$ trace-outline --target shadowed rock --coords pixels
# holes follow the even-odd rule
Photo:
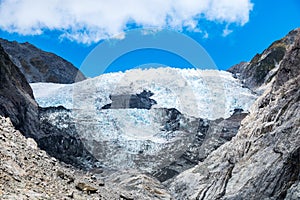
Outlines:
[[[114,95],[110,95],[110,100],[111,98],[112,103],[106,105],[101,108],[104,109],[125,109],[130,108],[145,109],[149,109],[153,106],[152,105],[156,104],[156,101],[149,98],[154,95],[153,94],[151,91],[147,91],[145,89],[142,93],[138,94],[128,94]]]
[[[20,70],[25,76],[25,77],[29,83],[42,82],[48,82],[68,84],[84,80],[86,79],[84,75],[75,67],[71,63],[60,57],[52,53],[46,52],[39,49],[28,42],[24,43],[12,42],[0,38],[0,43],[4,50],[10,57],[13,62]]]
[[[51,155],[67,163],[72,164],[75,166],[86,167],[86,164],[96,161],[83,146],[81,141],[74,132],[75,129],[70,128],[69,130],[74,130],[66,133],[50,123],[46,120],[39,119],[46,113],[56,109],[56,108],[39,108],[36,102],[35,102],[31,88],[24,76],[20,71],[18,67],[16,67],[2,47],[0,45],[0,111],[0,115],[6,117],[10,118],[15,128],[21,131],[24,136],[34,138],[40,148],[46,151]],[[57,111],[66,110],[62,106]]]

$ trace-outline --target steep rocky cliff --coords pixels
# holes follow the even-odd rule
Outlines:
[[[300,175],[300,97],[300,44],[299,29],[292,32],[280,42],[276,42],[272,46],[280,44],[296,32],[298,36],[293,38],[293,44],[288,47],[278,66],[277,72],[269,82],[265,88],[265,92],[253,105],[249,115],[242,121],[242,125],[238,133],[230,142],[226,143],[209,155],[207,159],[197,165],[197,166],[178,175],[172,183],[170,188],[176,199],[300,199],[299,183]]]
[[[233,73],[235,77],[239,78],[244,84],[244,85],[252,90],[261,94],[263,90],[259,90],[259,87],[271,81],[274,76],[275,76],[284,57],[288,52],[288,51],[295,42],[296,39],[299,38],[300,32],[300,28],[288,32],[288,35],[281,39],[274,42],[265,50],[260,54],[255,55],[250,62],[242,62],[228,69],[229,72]]]
[[[66,83],[66,84],[84,80],[85,76],[75,67],[71,63],[56,55],[52,53],[46,52],[39,49],[28,42],[24,43],[12,42],[0,38],[0,43],[3,48],[10,57],[13,62],[20,70],[24,74],[26,78],[29,83],[38,82]]]
[[[32,91],[24,76],[16,66],[12,62],[7,54],[0,45],[0,83],[0,115],[6,117],[10,117],[11,120],[14,126],[18,129],[25,135],[31,137],[37,133],[39,128],[38,113],[38,106],[34,100]]]

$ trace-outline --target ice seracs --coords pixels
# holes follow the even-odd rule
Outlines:
[[[87,109],[86,106],[93,107],[88,109],[100,108],[105,105],[111,103],[109,95],[118,94],[136,94],[140,93],[144,90],[149,90],[155,94],[151,97],[158,103],[152,107],[159,108],[175,108],[182,113],[192,116],[210,119],[227,118],[232,114],[235,108],[240,108],[247,111],[252,104],[256,97],[247,88],[243,88],[241,83],[237,79],[233,78],[232,74],[224,71],[214,70],[184,69],[170,68],[160,68],[156,69],[147,69],[143,70],[139,69],[130,70],[123,72],[104,74],[98,77],[86,80],[78,83],[65,85],[63,84],[41,83],[35,83],[31,84],[36,99],[40,106],[45,107],[61,105],[70,109]]]
[[[242,109],[246,112],[256,97],[247,88],[243,88],[240,82],[229,73],[224,71],[212,70],[160,68],[144,70],[137,69],[116,73],[104,74],[100,76],[70,85],[38,83],[31,84],[36,99],[40,106],[44,107],[61,105],[72,110],[71,118],[75,122],[77,131],[88,150],[105,166],[116,168],[135,168],[152,171],[174,161],[188,149],[190,144],[194,139],[199,125],[198,118],[204,118],[210,120],[230,117],[235,109]],[[137,98],[144,91],[151,93],[150,100],[153,99],[156,103],[152,105],[151,109],[143,109],[131,105],[113,105],[114,108],[102,109],[112,103],[112,96],[119,98],[115,101],[124,104],[133,97]],[[47,118],[56,118],[49,123],[56,123],[60,114],[54,113]],[[141,104],[146,99],[141,99]]]

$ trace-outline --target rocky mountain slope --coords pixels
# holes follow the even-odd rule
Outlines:
[[[62,165],[55,159],[48,156],[45,151],[38,149],[36,142],[30,138],[26,138],[12,126],[11,121],[0,116],[0,154],[1,158],[0,167],[0,199],[14,200],[27,199],[101,199],[118,199],[119,195],[119,191],[117,191],[104,185],[103,180],[98,179],[91,174],[86,174],[67,165]]]
[[[208,156],[209,157],[195,167],[180,174],[172,182],[170,188],[174,195],[175,199],[300,199],[300,123],[300,58],[300,37],[298,28],[297,36],[290,47],[286,49],[286,53],[279,64],[277,72],[267,85],[264,93],[253,105],[249,115],[242,121],[242,125],[238,133],[230,142],[226,143]]]
[[[271,81],[274,76],[275,76],[282,61],[287,52],[299,37],[300,33],[300,28],[290,31],[284,38],[283,38],[274,42],[265,50],[260,54],[256,54],[250,62],[242,62],[228,69],[229,72],[233,73],[236,77],[242,81],[245,86],[260,94],[263,92],[263,88],[259,87]]]
[[[30,138],[25,138],[20,132],[15,129],[8,118],[4,118],[0,116],[0,155],[1,159],[0,166],[0,199],[5,200],[18,200],[22,199],[35,200],[46,199],[53,200],[67,199],[83,200],[87,199],[94,200],[122,200],[141,199],[145,200],[160,199],[170,199],[171,197],[165,188],[156,180],[142,174],[131,172],[111,173],[108,179],[103,171],[95,169],[89,172],[76,169],[72,166],[60,162],[54,158],[49,156],[45,151],[39,149],[36,142]]]
[[[56,155],[64,161],[82,166],[82,161],[80,161],[81,157],[78,157],[78,154],[88,156],[92,161],[93,159],[83,146],[80,139],[73,136],[65,135],[57,135],[51,132],[54,128],[49,126],[46,132],[40,124],[40,119],[39,117],[41,110],[34,99],[31,87],[24,76],[21,72],[18,67],[16,67],[2,47],[0,45],[0,79],[1,83],[0,88],[0,115],[6,117],[10,118],[15,128],[20,131],[27,137],[34,138],[40,146],[51,153],[51,148],[59,146],[56,150],[57,154]],[[62,143],[67,144],[73,144],[73,148],[65,149],[65,146],[61,145]],[[47,146],[44,145],[46,141]],[[51,140],[49,137],[51,134]]]
[[[75,67],[71,63],[56,55],[52,53],[46,52],[39,49],[28,42],[24,43],[19,43],[15,41],[12,42],[4,39],[0,39],[0,44],[6,52],[10,57],[13,62],[20,70],[24,74],[26,78],[29,83],[38,82],[66,83],[66,84],[84,80],[85,76]]]

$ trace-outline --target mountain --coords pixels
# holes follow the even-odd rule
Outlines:
[[[20,70],[24,74],[26,78],[29,83],[42,82],[65,83],[65,84],[72,83],[80,81],[85,80],[85,76],[75,67],[71,63],[56,55],[55,54],[43,51],[40,49],[27,42],[23,43],[19,43],[15,41],[11,42],[7,40],[0,38],[0,43],[4,50],[10,57],[13,62]]]
[[[93,171],[85,171],[85,167],[91,163],[96,163],[92,156],[86,150],[83,146],[81,140],[74,135],[57,135],[57,129],[46,123],[40,123],[40,116],[42,112],[51,112],[51,108],[39,108],[33,97],[32,91],[25,77],[10,59],[10,58],[0,45],[0,79],[1,83],[0,88],[0,154],[1,158],[0,167],[0,199],[7,199],[66,199],[130,199],[134,198],[151,199],[155,198],[153,193],[145,189],[140,189],[139,192],[129,193],[126,187],[131,185],[131,188],[141,187],[140,183],[136,181],[136,177],[143,181],[143,186],[151,187],[157,193],[156,198],[162,199],[163,197],[170,196],[166,190],[157,180],[137,173],[119,173],[115,174],[110,170],[105,170],[112,174],[109,179],[106,180],[107,173],[103,173],[103,169],[94,166]],[[118,180],[123,180],[123,184],[116,180],[115,176],[119,176]],[[53,153],[59,160],[52,157]],[[44,132],[44,130],[50,131],[52,132]],[[41,150],[44,146],[45,151]],[[52,108],[57,111],[58,108]],[[84,162],[85,166],[81,166]]]
[[[283,38],[274,42],[265,50],[260,54],[255,55],[250,62],[242,62],[228,69],[229,72],[233,73],[236,77],[242,81],[245,86],[261,94],[263,90],[259,90],[260,86],[261,86],[270,82],[277,72],[281,63],[286,55],[299,37],[300,32],[300,28],[290,31],[284,38]]]

